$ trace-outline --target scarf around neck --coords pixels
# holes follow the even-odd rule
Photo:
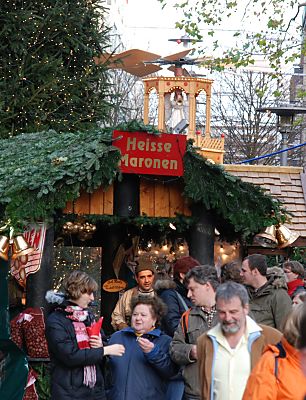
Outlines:
[[[74,329],[79,350],[90,349],[89,338],[84,321],[88,318],[89,312],[78,306],[68,305],[64,310],[66,314],[66,318],[71,319]],[[84,371],[83,384],[91,388],[95,387],[96,379],[96,369],[95,365],[84,366]]]

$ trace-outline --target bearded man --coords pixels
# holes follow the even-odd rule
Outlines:
[[[244,286],[235,282],[229,281],[217,287],[216,294],[216,305],[218,320],[218,324],[199,337],[197,343],[197,354],[199,370],[201,396],[201,400],[241,400],[248,378],[253,367],[255,366],[267,344],[274,344],[278,343],[281,337],[281,333],[274,328],[263,325],[259,325],[252,319],[248,316],[249,306],[249,300],[247,291]]]

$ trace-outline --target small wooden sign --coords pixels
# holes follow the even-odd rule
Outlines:
[[[111,279],[104,282],[104,283],[102,287],[104,291],[111,292],[118,292],[125,289],[127,286],[127,282],[124,281],[119,279]]]
[[[142,132],[136,132],[114,131],[113,136],[114,141],[112,146],[119,148],[122,154],[120,166],[121,171],[127,173],[134,173],[145,174],[179,176],[183,176],[183,159],[186,149],[186,135],[166,134],[155,135]]]

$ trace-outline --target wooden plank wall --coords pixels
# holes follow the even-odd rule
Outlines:
[[[140,215],[146,214],[149,217],[175,217],[175,213],[183,214],[187,216],[191,215],[187,200],[182,196],[183,186],[181,183],[176,181],[163,183],[159,181],[152,181],[144,179],[140,179]],[[113,184],[104,192],[102,187],[98,189],[91,194],[84,192],[82,192],[79,198],[73,202],[68,202],[63,212],[66,213],[82,214],[113,215]]]
[[[67,203],[66,207],[63,211],[64,213],[87,214],[94,214],[101,215],[105,214],[109,215],[113,215],[113,186],[111,184],[105,192],[102,187],[97,189],[91,194],[84,192],[82,192],[80,196],[76,201]]]
[[[187,200],[182,195],[183,189],[183,185],[177,181],[173,182],[163,183],[159,181],[152,181],[144,179],[141,179],[140,184],[140,215],[145,214],[150,217],[175,217],[175,213],[184,214],[182,215],[190,216],[191,212],[189,208]]]

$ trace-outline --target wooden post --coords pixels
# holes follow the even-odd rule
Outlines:
[[[103,284],[108,280],[117,278],[113,269],[113,262],[116,250],[123,240],[122,236],[124,233],[122,229],[122,226],[118,224],[119,225],[113,225],[107,228],[103,237],[102,264],[102,273],[101,306],[101,313],[104,317],[103,324],[103,328],[106,334],[110,334],[114,331],[111,325],[111,315],[114,308],[117,302],[119,297],[118,292],[108,292],[103,290]]]
[[[211,96],[212,95],[208,94],[206,96],[206,118],[205,135],[210,135],[210,128],[211,110]]]
[[[140,179],[138,175],[130,174],[123,174],[123,178],[122,181],[116,181],[114,185],[114,215],[125,217],[133,217],[139,215],[140,203]]]
[[[4,260],[0,257],[0,340],[9,339],[9,315],[8,294],[8,268],[9,262]]]
[[[145,93],[144,96],[144,114],[143,116],[144,124],[149,124],[149,94]]]
[[[202,264],[207,264],[214,265],[214,250],[215,228],[212,214],[208,211],[201,205],[192,205],[192,216],[195,216],[199,221],[191,228],[189,232],[189,236],[187,239],[189,250],[190,255],[196,259]]]
[[[158,110],[158,129],[162,131],[166,130],[165,129],[165,100],[164,98],[165,94],[164,92],[160,92],[158,95],[159,99]]]
[[[189,127],[188,131],[194,136],[195,135],[196,123],[196,106],[195,95],[192,93],[190,93],[189,96]]]

